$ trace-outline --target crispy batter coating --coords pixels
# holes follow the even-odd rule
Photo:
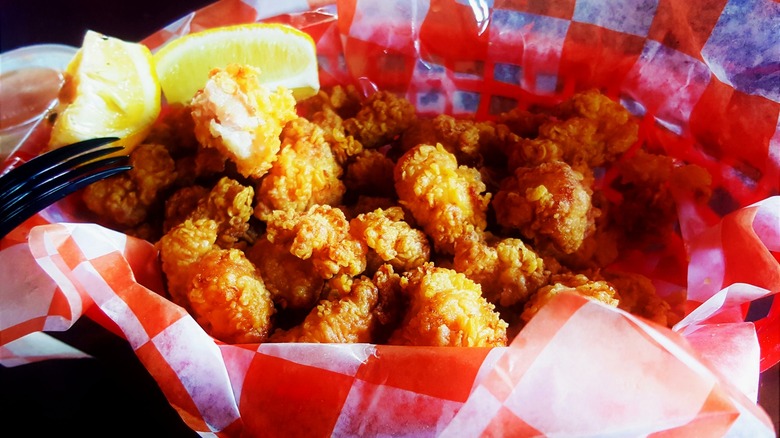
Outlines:
[[[165,204],[165,214],[163,226],[163,232],[166,233],[174,227],[189,218],[196,209],[200,201],[208,196],[210,191],[208,188],[198,185],[189,185],[179,189],[166,199]]]
[[[156,144],[140,144],[130,155],[130,162],[132,169],[115,177],[98,181],[86,187],[82,193],[82,199],[89,210],[98,215],[100,221],[111,224],[126,231],[149,219],[150,213],[158,203],[162,204],[165,193],[172,185],[176,179],[175,164],[164,145]]]
[[[354,117],[344,120],[344,126],[346,133],[353,136],[366,148],[376,148],[389,143],[402,134],[404,130],[408,128],[416,116],[414,106],[404,98],[387,91],[379,91],[368,97]]]
[[[329,144],[336,160],[342,166],[346,164],[349,159],[364,150],[363,145],[351,135],[346,134],[343,118],[333,109],[327,107],[312,115],[311,119],[312,123],[318,125],[324,132],[325,141]]]
[[[193,152],[199,145],[195,136],[194,127],[194,123],[191,113],[191,109],[188,105],[180,104],[169,104],[164,107],[158,118],[152,126],[150,132],[144,141],[146,143],[152,143],[165,145],[174,159],[177,159]]]
[[[224,342],[233,343],[255,343],[265,341],[271,328],[271,318],[275,311],[270,295],[254,265],[249,261],[240,249],[224,249],[213,247],[200,258],[195,264],[187,292],[187,296],[195,319],[210,335]]]
[[[352,235],[365,242],[369,249],[368,260],[369,270],[373,271],[383,264],[387,263],[400,273],[417,268],[430,259],[430,246],[426,236],[422,231],[412,228],[404,219],[404,211],[399,207],[391,207],[385,210],[379,208],[369,213],[361,214],[350,221],[350,231]],[[377,259],[372,267],[371,259],[375,257]]]
[[[487,226],[486,213],[491,194],[485,192],[486,188],[477,170],[464,166],[458,166],[455,156],[437,144],[436,146],[426,145],[419,145],[406,152],[397,162],[394,174],[396,190],[401,204],[411,212],[415,220],[432,239],[436,250],[448,254],[453,254],[456,241],[471,233],[482,231]]]
[[[272,92],[260,84],[258,71],[250,66],[232,64],[223,69],[216,69],[212,71],[206,84],[193,98],[191,104],[196,137],[203,146],[216,148],[235,163],[239,172],[246,177],[261,177],[269,170],[280,148],[279,136],[283,127],[287,122],[296,118],[295,101],[290,90],[280,88]]]
[[[253,68],[235,65],[216,70],[190,105],[173,105],[161,114],[146,141],[133,152],[135,170],[100,182],[83,192],[102,223],[157,242],[169,294],[213,336],[225,342],[362,342],[443,346],[502,346],[556,294],[569,291],[602,301],[668,327],[680,319],[676,293],[659,298],[651,281],[642,275],[610,271],[627,251],[655,247],[659,234],[675,232],[675,198],[708,202],[710,177],[704,169],[651,153],[651,145],[638,145],[638,121],[617,103],[593,90],[579,93],[554,108],[516,109],[487,122],[442,115],[429,119],[417,118],[410,102],[385,90],[364,99],[355,87],[333,87],[296,106],[288,90],[265,90]]]
[[[457,119],[453,116],[442,114],[431,119],[425,118],[416,119],[408,129],[403,134],[401,146],[404,152],[420,144],[435,144],[439,143],[449,152],[455,155],[459,163],[475,167],[482,167],[485,162],[495,162],[499,156],[503,155],[502,145],[519,141],[519,137],[511,132],[508,127],[485,121],[477,121],[466,119]]]
[[[564,292],[572,292],[614,307],[618,306],[620,297],[618,293],[615,289],[609,282],[601,280],[592,280],[583,274],[558,274],[551,277],[550,284],[539,289],[526,304],[520,318],[526,323],[531,320],[542,307],[558,294]]]
[[[591,201],[592,189],[586,185],[584,176],[559,160],[528,168],[517,168],[513,176],[504,180],[493,202],[497,220],[501,226],[511,229],[518,229],[526,237],[539,243],[549,240],[561,251],[568,254],[580,248],[584,239],[594,230],[594,216],[599,213],[592,207]]]
[[[277,330],[270,339],[271,342],[305,342],[328,343],[367,343],[372,341],[371,335],[374,322],[372,311],[378,301],[378,288],[367,278],[363,277],[355,280],[350,294],[339,300],[326,300],[319,303],[306,318],[302,324],[286,331]]]
[[[345,86],[340,85],[336,85],[328,89],[322,88],[318,91],[318,94],[302,102],[299,106],[304,113],[308,115],[327,109],[334,111],[341,118],[348,118],[352,117],[360,110],[362,101],[362,96],[355,86],[350,84]]]
[[[483,295],[489,302],[506,307],[525,302],[535,291],[548,282],[551,273],[545,268],[544,260],[518,238],[501,238],[491,235],[482,236],[475,234],[457,243],[453,263],[453,270],[465,274],[468,278],[481,285]]]
[[[375,149],[367,149],[359,153],[354,158],[347,166],[344,182],[350,194],[354,194],[388,198],[392,198],[396,196],[393,176],[395,165],[392,159],[380,151]]]
[[[246,252],[247,257],[257,268],[275,303],[282,309],[310,309],[319,299],[324,283],[323,279],[315,270],[311,259],[301,259],[291,254],[286,247],[270,242],[265,236],[261,236]]]
[[[160,239],[157,244],[160,254],[162,269],[166,277],[167,289],[173,301],[183,307],[190,309],[187,293],[189,286],[189,280],[198,260],[212,248],[217,240],[218,224],[213,220],[206,218],[195,220],[186,220],[173,228]]]
[[[577,168],[602,166],[613,162],[638,140],[638,123],[624,107],[596,90],[589,90],[576,94],[558,106],[552,113],[558,117],[538,126],[538,136],[520,141],[510,156],[510,167],[530,166],[555,160],[562,160]]]
[[[397,345],[451,346],[484,347],[504,346],[507,342],[506,330],[507,325],[494,310],[494,305],[486,301],[481,295],[481,287],[463,275],[452,270],[427,264],[404,276],[402,285],[410,300],[409,308],[399,328],[393,333],[388,342]]]
[[[612,271],[607,271],[603,273],[606,280],[613,285],[618,292],[620,297],[619,308],[631,313],[667,327],[671,327],[683,317],[673,310],[669,302],[658,296],[656,289],[651,280],[642,274]]]
[[[349,223],[341,210],[327,205],[317,205],[304,212],[275,210],[270,216],[267,222],[267,240],[282,245],[292,254],[299,258],[312,261],[315,270],[323,279],[329,279],[341,273],[356,277],[366,269],[367,246],[361,241],[352,236],[349,231]]]
[[[324,137],[324,130],[303,118],[299,118],[288,123],[282,131],[282,142],[280,154],[268,173],[261,181],[257,191],[257,204],[255,208],[255,216],[266,221],[273,210],[290,210],[300,212],[306,211],[312,206],[320,204],[335,205],[339,204],[346,189],[340,178],[342,174],[342,167],[336,162],[330,147]]]
[[[200,200],[196,208],[189,217],[190,219],[209,218],[215,220],[219,227],[217,244],[224,248],[232,247],[238,244],[241,239],[246,238],[249,227],[249,220],[253,213],[252,202],[254,195],[254,189],[250,186],[245,186],[228,177],[222,177],[210,191],[208,195]]]
[[[527,109],[518,107],[498,115],[497,120],[498,122],[507,126],[510,131],[523,138],[536,138],[539,134],[539,130],[542,125],[552,120],[553,116],[545,112],[533,109]]]
[[[163,271],[166,275],[168,291],[174,301],[189,310],[198,322],[211,336],[228,343],[248,343],[264,341],[268,334],[274,310],[270,295],[256,269],[239,249],[222,249],[215,245],[219,227],[217,222],[206,217],[195,220],[186,220],[164,235],[158,243]]]
[[[696,202],[707,202],[711,194],[710,184],[712,179],[705,170],[695,165],[679,165],[669,156],[653,154],[639,149],[635,154],[617,164],[619,178],[613,185],[621,195],[620,205],[615,209],[621,212],[612,216],[616,224],[627,234],[638,240],[652,240],[657,236],[671,231],[676,219],[676,205],[674,197],[675,191],[692,193]]]

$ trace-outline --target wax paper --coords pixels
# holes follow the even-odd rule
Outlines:
[[[6,366],[34,360],[13,343],[37,331],[66,330],[79,317],[90,317],[126,339],[184,421],[202,436],[637,436],[662,435],[711,436],[775,436],[768,415],[755,404],[759,372],[780,361],[779,323],[780,259],[780,3],[772,1],[682,0],[537,1],[531,0],[357,0],[325,1],[223,0],[178,20],[142,41],[154,50],[178,36],[215,26],[258,21],[283,22],[305,30],[317,41],[322,86],[353,83],[366,92],[383,88],[405,95],[422,114],[474,115],[485,120],[513,107],[557,102],[578,90],[598,87],[642,118],[642,135],[673,156],[705,167],[713,177],[713,198],[706,206],[678,195],[679,233],[669,252],[628,254],[622,262],[651,278],[661,294],[687,290],[686,315],[672,330],[575,295],[563,294],[546,305],[508,347],[488,349],[299,344],[226,345],[209,337],[185,311],[164,298],[162,278],[152,244],[88,223],[67,199],[37,215],[0,241],[0,358]],[[40,128],[4,165],[9,168],[34,156],[45,142],[45,128]]]

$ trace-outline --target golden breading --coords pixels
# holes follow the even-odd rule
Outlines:
[[[638,141],[638,122],[628,111],[619,104],[595,90],[590,90],[576,94],[562,103],[551,113],[558,117],[538,126],[538,136],[521,141],[509,156],[510,167],[531,166],[555,160],[562,160],[577,168],[602,166],[613,162]]]
[[[240,240],[246,237],[249,229],[249,220],[253,212],[252,202],[254,195],[253,187],[243,185],[228,177],[222,177],[210,191],[206,197],[201,199],[189,218],[195,220],[202,218],[209,218],[215,220],[219,226],[217,244],[224,248],[228,248],[238,244]]]
[[[605,280],[615,287],[619,294],[620,300],[618,307],[626,311],[664,326],[670,327],[681,320],[682,316],[673,310],[670,304],[658,295],[655,287],[650,279],[643,275],[634,273],[607,271],[603,273]]]
[[[411,102],[389,91],[379,91],[364,99],[354,86],[324,88],[314,97],[296,104],[289,91],[264,89],[252,67],[233,65],[215,71],[190,105],[174,105],[162,113],[147,139],[131,156],[136,169],[100,182],[84,191],[84,200],[96,213],[99,223],[156,242],[171,299],[187,309],[209,334],[225,342],[358,342],[437,346],[503,346],[555,295],[569,290],[668,326],[678,321],[685,293],[658,296],[650,280],[638,274],[609,271],[630,251],[642,250],[674,237],[676,221],[675,198],[709,201],[711,180],[705,169],[650,152],[658,145],[638,144],[638,119],[598,91],[582,91],[552,108],[519,108],[486,121],[442,115],[419,119]]]
[[[168,291],[174,302],[186,308],[209,334],[225,342],[236,343],[263,342],[267,336],[274,310],[270,295],[256,269],[240,249],[222,249],[215,245],[219,227],[216,221],[208,218],[201,218],[193,221],[189,219],[176,226],[162,237],[158,243],[163,271],[166,275]]]
[[[409,308],[399,327],[391,336],[388,343],[398,345],[484,347],[505,346],[507,342],[506,330],[508,326],[494,309],[494,305],[486,301],[481,295],[481,287],[463,275],[452,270],[427,264],[405,275],[402,281],[402,286],[410,301]]]
[[[199,202],[207,197],[210,191],[208,188],[198,185],[190,185],[181,188],[176,191],[167,198],[165,202],[165,210],[163,226],[163,232],[165,233],[191,216],[198,206]]]
[[[550,273],[545,267],[544,260],[518,238],[499,238],[489,234],[483,237],[477,234],[457,242],[452,269],[463,274],[481,286],[483,295],[489,302],[503,306],[510,306],[520,303],[525,303],[536,290],[547,283]]]
[[[531,320],[542,307],[558,294],[564,292],[570,292],[578,294],[587,298],[599,301],[603,303],[614,307],[618,306],[620,298],[619,294],[609,282],[601,280],[592,280],[583,274],[558,274],[551,277],[550,284],[539,289],[526,304],[520,318],[526,323]]]
[[[82,198],[87,208],[98,216],[100,221],[111,224],[115,227],[127,230],[140,224],[148,219],[151,210],[159,203],[163,203],[163,197],[176,179],[175,164],[164,145],[147,143],[137,146],[130,155],[130,164],[134,168],[113,178],[98,181],[86,187],[82,193]]]
[[[314,113],[325,110],[332,110],[341,118],[348,118],[352,117],[360,110],[362,102],[362,96],[355,86],[350,84],[346,86],[338,85],[332,86],[327,89],[321,88],[316,95],[299,103],[299,107],[306,116],[311,119]]]
[[[282,309],[310,309],[319,299],[324,282],[322,278],[315,270],[311,259],[301,259],[291,254],[286,247],[270,242],[265,236],[261,236],[246,252],[247,257],[257,268],[275,303]]]
[[[191,104],[196,138],[203,146],[215,148],[235,163],[239,172],[246,177],[261,177],[269,170],[280,148],[279,136],[283,127],[287,122],[296,118],[295,101],[291,91],[282,88],[272,91],[261,85],[259,78],[260,72],[250,66],[232,64],[222,69],[213,69],[206,84],[193,98]]]
[[[416,117],[414,106],[407,100],[387,91],[379,91],[368,97],[354,117],[344,120],[344,126],[346,133],[353,136],[366,148],[376,148],[390,143],[407,129]]]
[[[406,151],[420,144],[435,144],[439,143],[449,152],[455,155],[459,164],[464,164],[475,167],[481,167],[487,162],[494,162],[503,154],[502,145],[509,144],[519,141],[520,137],[512,133],[506,126],[484,121],[477,121],[466,119],[457,119],[453,116],[441,114],[431,119],[424,118],[416,119],[409,128],[403,134],[401,147],[402,151]]]
[[[417,268],[430,259],[430,246],[427,238],[422,231],[412,228],[404,219],[404,211],[399,207],[391,207],[385,210],[379,208],[369,213],[361,214],[350,221],[350,231],[353,236],[365,242],[369,250],[368,260],[369,270],[373,271],[383,264],[388,263],[398,272],[404,272]],[[377,259],[372,267],[371,261],[373,257]]]
[[[397,162],[394,174],[396,190],[401,204],[411,212],[415,220],[433,241],[436,250],[448,254],[453,254],[455,242],[468,234],[484,230],[486,226],[486,213],[491,194],[485,192],[486,188],[478,171],[472,168],[458,165],[456,157],[437,144],[436,146],[426,145],[419,145],[406,152]]]
[[[312,261],[315,271],[325,280],[341,274],[356,276],[365,271],[367,248],[364,242],[353,237],[349,231],[349,223],[341,210],[327,205],[312,206],[307,212],[283,211],[278,209],[272,213],[267,222],[267,240],[283,246],[292,254],[299,258]]]
[[[387,155],[375,149],[367,149],[359,153],[354,158],[347,166],[344,182],[350,194],[354,194],[390,198],[396,197],[393,175],[395,164]]]
[[[304,342],[327,343],[368,343],[373,342],[374,334],[378,329],[379,323],[374,316],[373,312],[379,301],[379,289],[368,277],[362,277],[354,280],[351,285],[351,290],[349,294],[339,300],[323,300],[308,314],[303,323],[286,331],[278,330],[270,337],[270,342]]]
[[[214,220],[203,218],[195,221],[186,220],[173,228],[160,239],[156,245],[159,250],[162,269],[166,277],[167,290],[174,302],[185,308],[190,308],[187,296],[188,282],[197,261],[214,246],[217,238],[218,225]]]
[[[583,240],[594,230],[594,216],[599,213],[592,208],[591,201],[592,190],[585,182],[584,176],[559,160],[533,167],[524,167],[516,169],[514,175],[503,182],[493,202],[498,223],[505,228],[519,230],[526,238],[534,240],[538,245],[547,240],[551,241],[557,249],[567,254],[573,253],[582,246]]]
[[[275,311],[270,295],[254,265],[249,261],[240,249],[224,249],[213,247],[196,262],[192,269],[192,276],[188,285],[187,296],[195,319],[210,335],[224,342],[233,343],[255,343],[265,341],[271,328],[271,318]]]
[[[282,143],[278,157],[267,174],[260,183],[257,189],[257,200],[254,215],[262,220],[267,220],[273,210],[290,210],[300,212],[306,211],[312,206],[320,204],[335,205],[339,204],[346,189],[340,178],[343,172],[341,166],[337,163],[329,146],[324,137],[324,130],[303,118],[299,118],[288,123],[281,133]]]
[[[656,240],[658,235],[672,232],[676,217],[675,193],[690,193],[697,202],[704,203],[709,200],[711,193],[710,185],[711,179],[705,169],[695,165],[682,165],[677,163],[669,156],[653,154],[639,149],[636,153],[617,164],[618,178],[613,185],[621,197],[617,209],[621,212],[612,216],[615,223],[626,233],[637,241],[648,240]]]
[[[324,132],[325,141],[329,144],[336,160],[342,167],[352,157],[364,150],[362,144],[351,135],[348,135],[345,131],[343,120],[333,109],[326,107],[311,116],[311,122],[319,126]]]

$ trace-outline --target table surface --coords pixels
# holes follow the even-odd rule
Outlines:
[[[82,436],[102,435],[121,424],[122,436],[143,436],[154,430],[161,436],[176,437],[196,436],[181,420],[168,403],[152,378],[140,364],[127,344],[89,320],[83,318],[69,331],[52,335],[92,355],[95,360],[58,360],[12,368],[0,368],[0,425],[31,418],[31,435],[42,436],[70,429]],[[0,0],[0,53],[30,44],[54,43],[80,46],[85,30],[92,30],[129,41],[138,41],[189,12],[210,4],[213,0],[134,0],[130,2],[110,2],[103,0],[73,0],[53,2],[49,0]],[[776,430],[780,428],[778,400],[780,367],[776,366],[762,376],[760,401],[773,418]]]

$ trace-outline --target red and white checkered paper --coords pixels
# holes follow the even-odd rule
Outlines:
[[[517,105],[556,102],[583,88],[598,87],[643,118],[642,135],[671,155],[706,167],[713,176],[713,202],[704,206],[679,198],[680,235],[657,254],[628,254],[621,262],[650,277],[662,294],[688,290],[687,316],[671,330],[577,296],[564,294],[545,307],[506,349],[293,344],[227,345],[211,339],[187,313],[161,296],[162,280],[153,245],[83,221],[67,199],[31,219],[0,242],[0,357],[4,364],[23,363],[26,358],[9,344],[40,330],[66,330],[78,317],[89,316],[126,339],[186,423],[203,436],[534,436],[545,435],[610,436],[774,436],[769,417],[755,404],[759,372],[780,361],[780,188],[780,33],[780,3],[770,0],[588,0],[536,1],[486,0],[354,0],[326,1],[223,0],[179,20],[142,41],[154,50],[172,38],[214,26],[259,21],[284,22],[309,32],[317,41],[321,84],[349,83],[403,93],[424,114],[472,114],[484,119]],[[6,162],[6,169],[39,153],[46,134],[40,129]],[[750,316],[766,300],[774,300],[767,315]]]

